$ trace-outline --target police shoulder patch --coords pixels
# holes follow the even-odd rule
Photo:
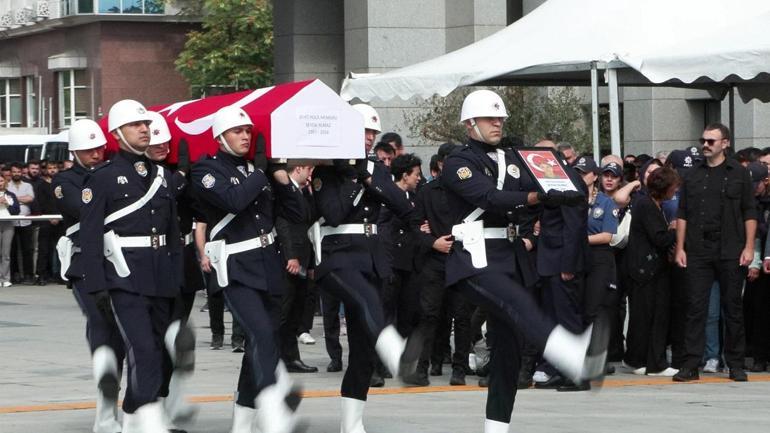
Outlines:
[[[54,189],[54,194],[57,199],[62,199],[63,197],[62,187],[63,186],[59,185]]]
[[[314,191],[318,192],[319,191],[321,190],[323,183],[321,179],[320,178],[317,178],[313,179],[312,183]]]
[[[468,179],[472,177],[472,171],[467,167],[460,167],[456,172],[459,179],[462,180]]]
[[[604,210],[600,207],[595,207],[593,211],[593,218],[597,219],[602,217],[604,213]]]
[[[202,179],[201,181],[203,186],[207,189],[211,189],[215,184],[215,180],[214,176],[210,173],[207,173]]]
[[[86,204],[90,203],[91,199],[92,201],[93,195],[92,190],[89,188],[84,188],[82,191],[82,202]]]
[[[617,209],[613,209],[612,212],[613,216],[617,218],[619,214],[619,210]]]

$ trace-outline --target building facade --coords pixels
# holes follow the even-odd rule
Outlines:
[[[179,15],[179,10],[163,0],[0,0],[0,133],[17,134],[22,132],[55,133],[68,128],[76,118],[101,118],[113,103],[124,98],[136,99],[148,106],[187,99],[191,96],[189,86],[174,67],[174,61],[183,47],[186,33],[199,26],[194,18]]]
[[[275,31],[275,79],[280,82],[318,77],[332,88],[339,89],[347,72],[378,73],[405,66],[439,56],[475,42],[505,27],[533,10],[546,0],[285,0],[274,3]],[[658,87],[628,88],[620,89],[623,149],[625,153],[635,154],[682,148],[694,144],[705,124],[714,121],[728,122],[728,108],[726,100],[716,99],[706,91]],[[755,101],[745,104],[736,98],[735,119],[735,148],[770,146],[770,106]],[[374,101],[387,131],[395,131],[404,136],[410,149],[425,157],[435,152],[435,143],[428,143],[410,134],[404,120],[409,113],[423,109],[421,100]],[[600,93],[600,103],[607,104],[607,92],[605,88]],[[584,92],[586,104],[590,104],[587,88]]]

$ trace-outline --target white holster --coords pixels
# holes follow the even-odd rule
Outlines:
[[[125,259],[119,240],[119,237],[112,229],[104,234],[103,239],[104,254],[105,258],[113,264],[118,275],[123,278],[130,276],[130,270]]]
[[[452,234],[457,240],[462,242],[463,249],[470,253],[473,266],[478,269],[487,267],[487,262],[484,231],[483,220],[477,220],[455,225],[452,228]]]
[[[307,233],[310,241],[313,247],[314,252],[315,256],[315,264],[318,265],[321,263],[322,257],[322,250],[321,243],[324,236],[321,231],[321,220],[318,220],[310,227]]]
[[[58,257],[60,261],[60,275],[62,279],[67,280],[66,273],[71,264],[71,259],[74,252],[74,244],[70,238],[66,236],[61,236],[57,242],[56,248]]]
[[[224,240],[216,240],[205,243],[205,255],[209,258],[211,265],[216,271],[217,281],[220,287],[226,287],[229,282],[227,268],[227,260],[229,256],[226,246],[227,246]]]

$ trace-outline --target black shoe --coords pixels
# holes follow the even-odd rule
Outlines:
[[[401,379],[403,383],[409,386],[417,386],[422,387],[429,386],[430,382],[426,373],[427,372],[416,371],[410,375],[406,376]]]
[[[22,280],[22,284],[25,285],[31,285],[35,284],[35,279],[31,276],[27,276]]]
[[[488,377],[481,377],[478,381],[478,385],[479,387],[483,387],[485,388],[489,386],[488,379]]]
[[[767,361],[758,360],[756,361],[755,361],[751,369],[749,370],[752,372],[765,372],[767,368]]]
[[[40,277],[40,278],[37,279],[35,283],[39,286],[44,286],[48,284],[48,280],[45,278]]]
[[[224,336],[219,334],[213,334],[212,337],[211,345],[210,346],[211,350],[222,350],[223,346]]]
[[[441,376],[443,375],[442,366],[441,364],[433,364],[430,369],[430,376]]]
[[[565,381],[563,377],[558,374],[554,374],[554,375],[550,377],[547,381],[543,382],[535,382],[535,389],[556,389],[560,386],[564,384]]]
[[[616,370],[615,366],[608,364],[607,364],[605,368],[605,374],[608,375],[614,375],[616,371]]]
[[[370,380],[370,387],[384,387],[385,382],[383,378],[378,374],[380,373],[374,372]]]
[[[326,368],[327,373],[328,372],[338,372],[342,371],[343,366],[341,360],[332,360],[328,365]]]
[[[318,372],[318,368],[314,366],[309,366],[301,360],[297,359],[297,360],[290,361],[285,363],[287,371],[294,373],[314,373]]]
[[[233,354],[234,353],[243,353],[245,349],[245,344],[244,340],[238,339],[234,340],[231,340],[231,345]]]
[[[521,390],[522,389],[527,389],[532,386],[532,374],[527,374],[529,373],[522,370],[521,370],[518,378],[517,385],[517,389]]]
[[[729,374],[729,378],[734,381],[739,382],[747,382],[748,378],[746,373],[744,369],[740,368],[731,368]]]
[[[590,382],[584,382],[580,384],[576,384],[569,380],[565,380],[563,385],[559,386],[557,389],[558,392],[566,392],[587,391],[591,389]]]
[[[681,368],[678,373],[673,376],[672,380],[676,382],[688,382],[692,381],[699,380],[699,375],[698,371],[686,368]]]
[[[452,373],[449,384],[452,386],[462,386],[466,385],[465,374],[464,370],[460,367],[454,367]]]

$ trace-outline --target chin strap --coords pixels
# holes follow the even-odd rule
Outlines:
[[[221,135],[217,137],[218,141],[224,146],[224,150],[228,153],[236,157],[240,157],[242,156],[234,152],[227,142],[223,135]]]
[[[142,155],[145,153],[135,149],[125,138],[121,131],[120,127],[115,130],[116,131],[121,140],[126,146],[130,152],[136,155]]]
[[[496,145],[488,142],[488,141],[481,132],[477,125],[475,121],[475,118],[471,118],[473,119],[470,119],[472,127],[478,136],[481,140],[483,142],[487,144],[492,145]]]

